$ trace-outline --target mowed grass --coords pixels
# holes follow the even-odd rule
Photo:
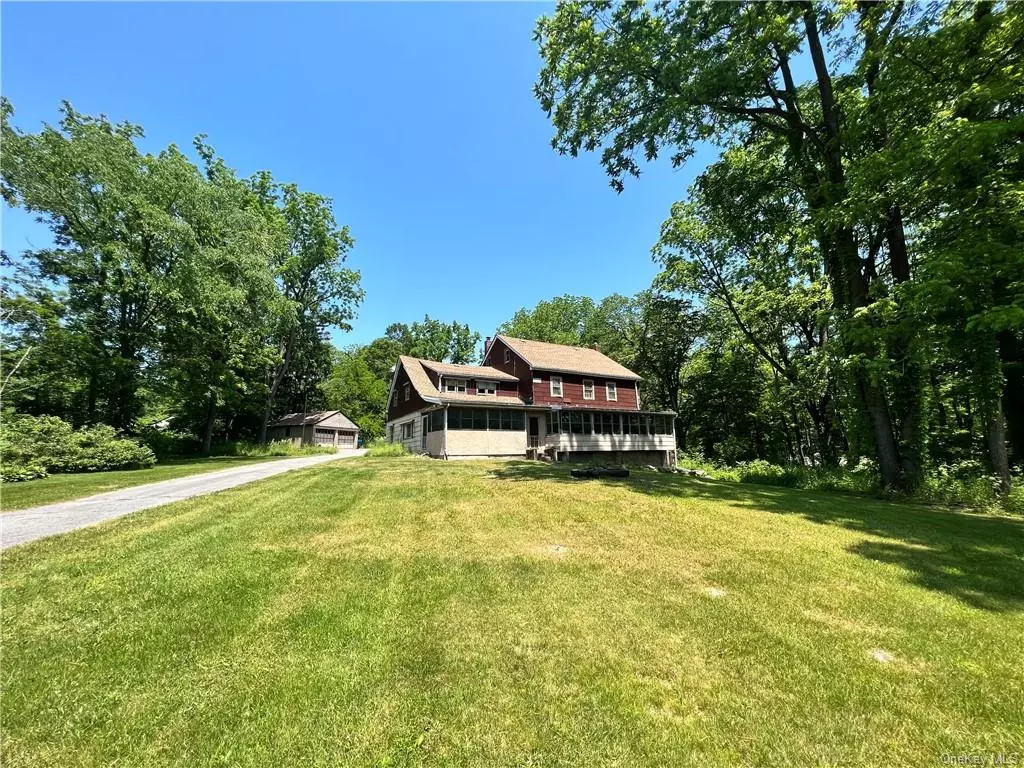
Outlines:
[[[7,551],[2,572],[3,765],[387,766],[939,765],[944,753],[1024,752],[1024,524],[1017,519],[973,516],[847,497],[640,473],[627,481],[570,481],[566,466],[364,458],[297,472]]]
[[[85,473],[58,474],[39,479],[14,483],[0,483],[0,511],[7,512],[103,493],[133,486],[270,460],[268,457],[224,457],[163,460],[154,467],[143,469]]]

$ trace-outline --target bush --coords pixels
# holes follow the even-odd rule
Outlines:
[[[0,479],[4,482],[18,482],[41,478],[47,476],[48,472],[45,466],[35,462],[31,462],[20,465],[12,465],[5,460],[0,468]]]
[[[49,473],[99,471],[148,467],[155,464],[156,458],[152,450],[134,440],[121,437],[113,427],[100,425],[74,430],[70,424],[56,417],[6,414],[0,427],[0,452],[3,468],[2,473],[4,481],[20,481],[44,476]]]
[[[685,454],[678,459],[679,466],[690,469],[703,469],[711,479],[821,491],[832,491],[879,495],[885,495],[875,461],[864,457],[851,467],[819,467],[781,466],[762,460],[739,463],[733,466],[708,461],[698,454]],[[1016,514],[1024,513],[1024,478],[1017,478],[1010,494],[1000,498],[998,491],[998,479],[985,473],[984,467],[979,462],[961,462],[953,465],[939,465],[928,470],[919,487],[908,496],[908,500],[986,511],[1000,510]]]
[[[149,447],[158,458],[193,455],[199,452],[201,448],[201,441],[189,432],[185,431],[169,429],[161,430],[150,426],[140,429],[138,435],[138,440]]]
[[[377,440],[370,443],[367,447],[367,455],[371,457],[393,457],[411,455],[402,443],[387,442],[382,440]]]
[[[248,457],[296,456],[310,455],[335,452],[333,446],[321,446],[317,445],[299,446],[288,440],[280,440],[276,441],[270,441],[264,444],[246,441],[232,441],[213,445],[212,455]]]

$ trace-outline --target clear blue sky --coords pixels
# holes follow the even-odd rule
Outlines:
[[[551,9],[547,4],[248,4],[6,3],[2,3],[2,91],[15,104],[15,124],[27,131],[57,120],[60,100],[67,99],[80,111],[140,123],[147,132],[144,148],[155,151],[171,142],[188,149],[195,134],[205,132],[220,154],[243,175],[268,168],[277,179],[332,197],[338,222],[349,225],[356,242],[349,264],[361,271],[366,298],[351,333],[334,335],[337,345],[366,342],[381,334],[389,323],[433,317],[466,322],[485,336],[522,306],[565,293],[602,297],[611,293],[633,293],[647,286],[656,271],[649,252],[672,202],[683,198],[694,176],[710,158],[699,156],[681,171],[659,162],[618,195],[610,188],[596,156],[561,157],[549,146],[553,129],[530,92],[540,64],[531,35],[536,19]],[[46,229],[21,212],[4,209],[2,247],[12,253],[49,242]]]

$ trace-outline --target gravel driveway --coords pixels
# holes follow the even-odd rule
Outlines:
[[[71,531],[153,507],[238,486],[293,470],[300,469],[331,461],[364,455],[365,449],[340,451],[335,454],[323,454],[276,460],[136,486],[75,500],[52,504],[0,515],[0,549]]]

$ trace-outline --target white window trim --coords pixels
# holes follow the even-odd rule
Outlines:
[[[401,424],[401,440],[407,440],[415,438],[415,419]],[[406,436],[406,429],[408,426],[408,436]]]
[[[551,376],[549,384],[550,388],[550,395],[553,397],[563,397],[563,384],[561,376]],[[557,394],[556,391],[556,381],[557,383]]]
[[[596,393],[594,381],[590,380],[584,379],[582,383],[583,387],[583,400],[596,400]],[[588,397],[588,384],[590,393]]]
[[[504,351],[503,359],[505,364],[511,363],[511,351],[507,347]]]
[[[445,378],[445,392],[458,392],[465,393],[467,389],[467,379],[450,378]]]
[[[476,391],[478,395],[482,395],[493,396],[497,394],[498,384],[496,381],[486,380],[477,380]]]
[[[407,382],[404,386],[404,397],[405,401],[409,401],[411,397],[411,386]]]
[[[609,401],[617,401],[617,383],[610,381],[606,381],[606,399]]]

